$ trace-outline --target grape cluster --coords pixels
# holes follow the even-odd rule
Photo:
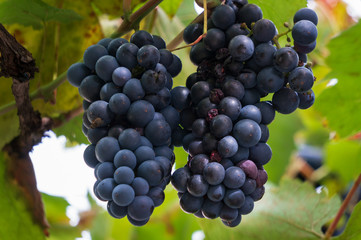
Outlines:
[[[171,131],[178,125],[179,114],[177,110],[170,105],[171,97],[170,90],[173,84],[172,77],[176,76],[181,70],[182,64],[178,57],[165,49],[166,45],[162,38],[152,35],[145,31],[138,31],[132,35],[130,42],[122,38],[112,39],[107,38],[91,46],[84,52],[83,63],[75,63],[68,69],[67,76],[70,83],[79,89],[79,93],[84,99],[83,131],[91,144],[84,150],[84,160],[89,167],[93,168],[97,180],[94,185],[94,193],[100,200],[108,201],[108,213],[115,218],[122,218],[126,216],[133,225],[141,226],[147,223],[155,207],[161,205],[164,200],[164,189],[170,181],[170,175],[175,158],[171,144]]]
[[[207,23],[208,27],[206,36],[191,48],[190,59],[198,67],[197,71],[189,76],[186,81],[186,87],[176,87],[171,90],[171,105],[180,112],[180,126],[172,132],[172,143],[176,146],[182,146],[189,153],[187,165],[176,170],[172,175],[171,181],[178,193],[181,208],[186,212],[201,218],[220,218],[225,225],[233,227],[240,223],[243,215],[252,212],[255,202],[261,199],[265,191],[264,185],[269,177],[262,166],[269,162],[273,154],[267,142],[269,135],[268,125],[274,120],[275,112],[289,114],[298,108],[303,109],[309,108],[314,103],[314,95],[311,89],[315,78],[307,64],[307,54],[315,48],[317,33],[317,15],[310,9],[301,9],[295,15],[292,31],[294,46],[281,47],[276,44],[278,31],[272,21],[263,18],[262,10],[256,4],[248,4],[246,0],[232,0],[214,9]],[[203,34],[203,23],[190,24],[185,30],[183,36],[185,43],[192,43]],[[273,94],[272,101],[260,101],[269,94]]]

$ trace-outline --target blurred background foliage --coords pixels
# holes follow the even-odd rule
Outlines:
[[[166,190],[166,199],[163,205],[156,209],[149,223],[144,227],[134,227],[124,219],[114,219],[107,214],[106,210],[99,206],[90,193],[88,197],[91,208],[87,211],[79,213],[79,222],[70,224],[67,214],[68,202],[63,198],[42,194],[48,221],[51,226],[49,239],[74,239],[84,235],[84,231],[94,239],[158,239],[202,239],[201,228],[208,239],[318,239],[322,237],[321,227],[332,219],[340,205],[340,198],[361,171],[361,86],[360,82],[361,72],[361,24],[343,0],[315,0],[307,2],[319,15],[317,49],[309,55],[309,59],[314,65],[316,103],[313,108],[288,115],[278,115],[270,127],[269,143],[273,151],[272,161],[265,166],[270,178],[265,197],[255,205],[255,210],[235,229],[228,229],[217,220],[199,220],[183,212],[179,207],[176,191],[169,185]],[[35,57],[40,71],[31,82],[33,105],[44,116],[49,116],[58,122],[55,134],[66,136],[69,147],[88,142],[81,132],[81,110],[82,100],[75,88],[65,81],[64,73],[71,64],[81,59],[83,51],[90,45],[111,34],[122,21],[122,1],[106,0],[86,0],[82,1],[60,0],[0,0],[0,21]],[[45,238],[40,228],[32,222],[26,203],[16,187],[6,176],[6,158],[0,152],[0,239],[41,239]],[[197,16],[193,0],[165,0],[140,22],[140,28],[161,36],[168,43]],[[18,135],[18,121],[10,89],[11,81],[0,79],[0,133],[0,147]],[[286,0],[265,1],[261,0],[248,0],[262,7],[264,17],[273,20],[281,33],[284,29],[283,22],[291,22],[296,10],[307,5],[306,0],[297,0],[290,2]],[[360,203],[355,208],[345,232],[336,239],[361,239],[361,224],[356,218],[361,215]],[[174,86],[184,85],[187,76],[197,70],[188,58],[189,48],[175,52],[183,60],[183,70],[174,80]],[[176,148],[176,168],[185,165],[188,155],[180,148]],[[132,0],[132,10],[138,9],[147,1],[141,0]],[[320,194],[316,194],[313,187],[324,186]],[[291,178],[299,178],[309,183],[285,180]],[[130,38],[131,32],[122,37]],[[341,231],[345,221],[340,222]]]

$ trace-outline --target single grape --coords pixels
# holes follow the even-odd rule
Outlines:
[[[136,196],[133,201],[128,207],[128,214],[129,216],[137,221],[141,221],[145,220],[149,218],[153,212],[154,208],[154,204],[151,198],[147,196]]]
[[[304,92],[309,91],[312,87],[314,83],[314,77],[312,72],[308,69],[304,67],[298,67],[291,71],[288,77],[288,81],[290,85],[290,88],[297,92]]]
[[[134,171],[130,168],[126,166],[122,166],[118,168],[117,168],[114,173],[114,179],[116,183],[121,184],[130,184],[133,182],[135,175],[134,176]]]
[[[274,109],[283,114],[287,114],[291,113],[296,110],[298,106],[300,101],[297,92],[291,89],[287,88],[282,88],[282,89],[275,93],[272,98],[272,103],[274,107]]]
[[[212,13],[211,18],[212,21],[216,27],[221,29],[224,30],[226,29],[235,23],[236,17],[234,10],[229,6],[227,5],[221,5],[217,7],[216,7]]]
[[[103,46],[98,44],[90,46],[86,49],[83,56],[84,64],[91,70],[95,70],[95,66],[97,61],[102,57],[107,55],[108,53],[107,49]]]
[[[239,188],[244,184],[246,177],[246,176],[242,169],[236,166],[228,168],[225,172],[225,176],[223,182],[223,183],[227,188],[231,188],[234,189]]]
[[[126,166],[132,169],[134,169],[137,164],[137,160],[135,154],[131,151],[127,149],[123,149],[119,151],[118,151],[114,157],[114,164],[116,168],[123,166]]]
[[[285,47],[277,50],[274,55],[274,66],[278,71],[283,72],[289,72],[298,66],[299,60],[298,53],[297,55],[296,51],[289,47]]]
[[[317,25],[318,21],[318,17],[315,11],[309,8],[301,8],[303,9],[299,9],[295,14],[293,19],[294,23],[296,23],[301,20],[308,20],[312,22],[313,24]]]
[[[299,100],[299,104],[298,108],[303,109],[307,109],[312,106],[315,100],[315,95],[312,89],[306,92],[298,93]]]
[[[249,37],[243,35],[239,35],[235,37],[229,42],[229,43],[228,47],[231,55],[235,58],[240,61],[245,61],[251,58],[254,52],[254,45],[252,41]]]
[[[259,141],[261,137],[261,130],[259,126],[255,121],[248,119],[245,119],[238,121],[235,125],[233,129],[233,135],[236,139],[239,145],[245,147],[251,147],[257,144]]]
[[[140,48],[145,45],[153,45],[154,43],[153,36],[149,33],[147,31],[141,30],[140,31],[136,31],[131,37],[130,42],[134,44],[139,48]]]
[[[127,184],[118,184],[114,189],[112,193],[112,198],[115,203],[120,206],[125,207],[132,203],[135,198],[135,196],[133,188]]]
[[[183,39],[186,44],[189,44],[194,42],[199,36],[203,34],[203,25],[199,23],[195,23],[187,26],[184,30],[183,35]]]
[[[71,65],[68,70],[67,73],[67,78],[70,84],[76,87],[80,87],[82,80],[86,77],[91,74],[91,70],[83,63],[76,63],[72,65]]]
[[[296,22],[292,29],[292,36],[295,42],[297,42],[301,44],[309,44],[315,41],[317,37],[317,33],[318,34],[316,25],[312,22],[308,20],[301,20],[297,22]]]
[[[253,27],[252,32],[253,30],[253,36],[255,39],[256,40],[260,42],[267,42],[271,41],[276,34],[276,28],[273,22],[267,19],[261,19],[257,21]]]

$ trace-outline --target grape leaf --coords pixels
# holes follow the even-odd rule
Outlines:
[[[284,179],[281,183],[279,187],[272,186],[266,188],[266,192],[264,197],[260,202],[256,202],[253,212],[248,215],[244,216],[240,225],[234,229],[230,229],[224,226],[220,221],[200,220],[207,239],[236,239],[251,240],[256,239],[261,240],[276,239],[309,240],[322,238],[324,234],[321,232],[321,227],[335,216],[340,205],[340,200],[336,197],[329,199],[323,191],[319,195],[310,184],[297,181]]]
[[[330,54],[326,61],[331,70],[330,74],[325,78],[330,79],[337,79],[338,81],[336,85],[328,87],[318,96],[318,99],[315,104],[315,108],[323,114],[327,118],[329,127],[337,132],[342,138],[356,133],[361,130],[361,126],[358,121],[361,117],[361,107],[360,103],[361,99],[361,86],[359,82],[361,71],[359,67],[361,64],[361,59],[358,53],[361,40],[358,36],[361,30],[361,22],[360,22],[330,41],[328,47]]]
[[[82,114],[78,116],[65,123],[61,126],[55,129],[54,130],[54,131],[57,136],[63,135],[71,142],[69,143],[78,144],[84,143],[85,144],[89,144],[89,142],[85,136],[82,131]]]
[[[0,211],[1,215],[0,220],[0,240],[7,240],[20,239],[24,240],[45,239],[45,236],[40,226],[35,223],[34,222],[30,213],[23,198],[21,198],[22,194],[19,191],[14,183],[9,181],[10,178],[7,176],[6,169],[6,161],[2,152],[0,155]]]
[[[180,5],[182,4],[183,0],[164,0],[159,6],[166,12],[169,17],[173,17],[177,12],[179,8]]]
[[[349,219],[347,223],[346,227],[344,231],[340,236],[331,239],[336,240],[350,240],[361,239],[361,221],[360,223],[361,215],[361,202],[359,202],[354,208],[350,218]]]
[[[182,4],[181,4],[176,13],[177,18],[185,25],[187,25],[198,15],[194,7],[194,1],[192,0],[183,0]]]
[[[328,168],[333,172],[338,173],[342,180],[345,185],[354,179],[360,174],[361,170],[361,143],[356,141],[352,141],[343,139],[343,140],[331,142],[326,146],[326,163]]]
[[[101,13],[109,15],[113,17],[121,17],[124,15],[123,8],[123,1],[105,0],[92,0],[92,2],[98,11],[102,12]],[[139,7],[139,5],[147,1],[145,0],[132,0],[131,3],[131,8],[133,12]]]
[[[293,17],[294,15],[299,9],[307,6],[307,1],[305,0],[297,0],[287,3],[283,0],[275,0],[271,1],[267,0],[250,0],[249,3],[252,3],[257,5],[262,9],[263,15],[264,18],[269,19],[275,24],[277,28],[280,33],[286,31],[284,30],[288,30],[283,26],[284,22],[288,22],[293,25]]]
[[[12,24],[17,23],[26,26],[31,26],[35,29],[41,29],[44,25],[45,22],[52,21],[64,23],[69,23],[81,19],[80,15],[78,15],[75,11],[66,9],[60,9],[49,5],[40,0],[8,0],[0,3],[0,21],[4,24]]]
[[[264,166],[269,176],[269,180],[275,183],[278,183],[285,171],[289,163],[290,158],[293,151],[295,150],[294,135],[302,126],[300,120],[296,114],[286,115],[276,113],[276,118],[269,126],[270,137],[268,143],[272,150],[272,158],[270,162]]]

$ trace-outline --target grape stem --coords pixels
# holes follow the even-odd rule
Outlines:
[[[203,0],[203,6],[204,10],[203,14],[204,12],[203,17],[204,17],[203,20],[203,34],[206,34],[207,32],[207,19],[208,21],[207,14],[207,0]]]
[[[193,46],[202,40],[206,35],[206,33],[204,33],[198,37],[195,41],[187,45],[180,47],[170,50],[169,51],[171,52],[183,49],[189,47]]]
[[[276,35],[275,37],[274,35],[273,41],[276,45],[277,49],[280,49],[281,47],[278,41],[279,38],[283,36],[285,36],[290,32],[293,30],[289,28],[287,31]]]
[[[125,34],[138,26],[139,26],[139,22],[150,12],[162,2],[164,0],[149,0],[140,8],[132,14],[130,15],[128,19],[126,17],[124,20],[118,28],[111,36],[111,38],[116,38],[121,36]]]
[[[325,238],[323,239],[327,240],[330,239],[334,232],[336,228],[339,221],[343,215],[348,205],[359,186],[361,182],[361,172],[360,174],[349,192],[346,197],[341,206],[335,218],[332,222],[330,226],[328,228],[325,234]]]

